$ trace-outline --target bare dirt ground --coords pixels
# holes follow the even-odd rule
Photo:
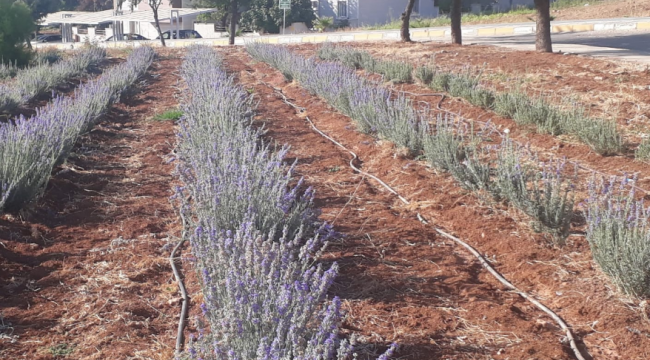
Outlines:
[[[573,359],[563,333],[551,319],[488,275],[474,258],[415,219],[416,212],[476,247],[508,279],[549,306],[570,324],[581,345],[596,359],[650,359],[650,309],[644,301],[622,297],[594,264],[578,220],[567,246],[558,248],[530,229],[526,219],[504,206],[483,201],[458,187],[449,176],[433,171],[422,162],[402,156],[392,144],[358,133],[350,120],[264,64],[253,62],[242,48],[223,50],[229,70],[260,100],[257,120],[266,124],[269,138],[292,145],[289,161],[298,160],[297,173],[317,189],[317,207],[344,237],[329,248],[324,261],[338,261],[342,270],[331,294],[341,296],[348,315],[343,332],[359,335],[361,359],[370,359],[393,341],[400,343],[399,359]],[[168,51],[154,65],[137,94],[114,106],[103,122],[79,142],[72,157],[54,173],[45,197],[23,214],[0,215],[0,359],[172,359],[180,299],[167,257],[179,231],[176,215],[167,199],[171,195],[173,164],[166,163],[175,143],[173,122],[152,122],[151,116],[178,105],[178,69],[182,52]],[[562,91],[589,94],[593,85],[606,96],[623,96],[648,79],[648,72],[611,63],[575,57],[506,51],[485,47],[454,47],[430,44],[405,45],[385,43],[360,45],[379,55],[404,54],[415,62],[431,61],[420,57],[442,50],[435,58],[449,68],[461,61],[485,65],[495,87],[507,85],[507,75],[521,79],[531,68],[539,70],[529,83],[536,88],[552,92],[554,73],[561,77]],[[529,139],[537,149],[579,160],[604,171],[639,170],[647,186],[650,176],[647,165],[630,160],[629,156],[603,157],[570,140],[536,134],[458,99],[447,99],[442,106],[471,117],[492,118],[498,126],[512,128],[512,136]],[[266,83],[279,88],[306,111],[316,125],[359,154],[361,168],[382,178],[413,203],[403,207],[392,194],[348,167],[349,155],[315,133],[297,112],[283,102]],[[200,287],[188,261],[185,278],[192,298],[191,320],[199,315]],[[627,116],[638,118],[643,130],[647,114],[630,109]],[[404,85],[405,91],[426,92],[420,85]],[[313,54],[314,46],[300,45],[299,51]],[[628,130],[636,127],[619,119],[619,125]],[[624,88],[618,88],[617,76],[625,76]],[[606,75],[623,69],[627,74]],[[646,100],[642,91],[632,95]]]
[[[180,52],[170,51],[157,60],[138,87],[140,91],[112,107],[101,123],[80,140],[68,161],[54,172],[44,197],[26,211],[19,214],[3,214],[0,219],[0,359],[172,359],[179,311],[179,293],[171,272],[168,256],[179,230],[176,213],[167,200],[171,194],[173,164],[167,164],[167,158],[175,144],[174,125],[171,121],[159,122],[151,120],[151,116],[178,105],[176,85],[180,78],[175,71],[180,64]]]
[[[563,334],[549,318],[521,298],[509,292],[483,271],[475,259],[416,220],[416,211],[471,244],[488,257],[494,266],[517,286],[535,296],[565,319],[594,359],[644,359],[650,357],[650,325],[646,303],[622,297],[593,262],[585,239],[579,233],[571,237],[567,246],[560,248],[552,247],[543,236],[532,231],[525,220],[515,212],[500,205],[483,202],[458,187],[448,175],[434,172],[423,163],[404,157],[390,144],[358,133],[351,121],[293,83],[287,83],[279,73],[264,64],[252,62],[242,49],[227,50],[227,65],[260,100],[259,119],[265,122],[270,138],[292,145],[292,154],[298,161],[298,173],[317,189],[318,205],[323,211],[323,219],[333,222],[336,229],[345,235],[341,242],[331,246],[327,259],[341,263],[341,275],[332,294],[342,296],[348,315],[345,327],[348,332],[360,335],[368,354],[393,341],[403,344],[398,356],[407,359],[569,359],[574,357],[563,339]],[[373,181],[353,172],[347,165],[349,155],[312,131],[303,118],[281,101],[265,83],[279,88],[299,105],[307,108],[306,114],[324,131],[358,154],[362,169],[380,177],[411,201],[413,205],[406,207]]]

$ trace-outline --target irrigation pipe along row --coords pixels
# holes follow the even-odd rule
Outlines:
[[[180,240],[171,252],[169,259],[175,279],[178,285],[182,298],[182,306],[178,325],[175,349],[175,355],[179,357],[182,350],[183,350],[184,340],[184,333],[183,333],[186,322],[187,313],[189,302],[189,298],[182,278],[179,270],[176,265],[175,258],[176,253],[186,240],[187,224],[185,216],[182,207],[179,212],[182,222],[182,227],[183,227]]]
[[[475,248],[458,238],[449,234],[436,226],[432,226],[436,232],[462,246],[472,254],[480,262],[483,267],[501,283],[509,289],[531,303],[551,317],[565,332],[575,356],[579,360],[585,360],[577,345],[575,338],[569,327],[563,319],[553,311],[525,292],[520,290],[499,273]],[[361,174],[369,177],[377,181],[380,185],[393,194],[405,205],[409,205],[411,203],[395,190],[379,178],[373,175],[363,171],[356,167],[354,163],[358,158],[357,154],[350,150],[316,127],[309,117],[304,117],[314,131],[350,154],[352,157],[349,164],[352,169]],[[261,82],[271,88],[282,97],[283,102],[297,110],[299,113],[303,113],[307,110],[291,102],[281,90],[269,84]],[[417,219],[425,225],[430,224],[427,220],[423,218],[421,214],[417,213]],[[444,97],[445,94],[439,94]]]

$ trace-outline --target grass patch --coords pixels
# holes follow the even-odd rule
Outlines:
[[[57,345],[49,347],[49,351],[52,356],[56,358],[59,357],[66,357],[71,354],[74,350],[74,345],[71,345],[66,343],[62,343]]]
[[[479,14],[466,13],[462,15],[461,23],[466,25],[488,23],[504,23],[515,19],[521,21],[518,17],[522,15],[529,15],[531,16],[536,14],[536,10],[531,7],[520,7],[506,12],[500,12],[486,11]],[[449,26],[451,23],[450,17],[446,14],[436,18],[416,18],[410,20],[410,28],[421,28]],[[550,3],[551,10],[558,10],[575,7],[584,7],[586,4],[593,5],[607,0],[557,0]],[[397,19],[384,24],[372,25],[362,27],[362,29],[369,30],[388,30],[401,28],[401,20]],[[534,17],[529,19],[534,22]]]
[[[650,139],[646,138],[641,142],[639,146],[635,152],[635,157],[637,160],[646,161],[650,160]]]
[[[180,119],[183,115],[183,111],[179,109],[171,109],[159,114],[158,114],[153,117],[153,120],[160,121],[176,121]]]

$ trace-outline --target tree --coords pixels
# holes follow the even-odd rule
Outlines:
[[[99,11],[113,9],[113,0],[77,0],[78,5],[73,9],[80,11]],[[65,0],[68,2],[70,0]]]
[[[536,30],[536,50],[542,52],[552,52],[551,29],[550,20],[551,22],[550,13],[550,0],[534,0],[536,11],[537,9]]]
[[[238,21],[241,14],[239,11],[239,0],[230,0],[230,5],[229,9],[230,13],[229,41],[229,45],[234,45],[235,41],[237,26]]]
[[[159,38],[163,47],[167,47],[161,30],[159,18],[159,9],[162,4],[163,0],[145,0],[153,12],[154,20],[156,29],[158,33]],[[132,0],[131,3],[132,6],[136,6],[144,0]],[[118,6],[121,6],[124,2],[124,0],[118,0]],[[170,1],[171,4],[171,0]]]
[[[229,44],[234,45],[236,33],[237,25],[240,19],[242,12],[249,8],[253,0],[198,0],[194,2],[196,6],[201,7],[215,8],[220,10],[224,9],[227,11],[230,22],[229,31]]]
[[[401,14],[401,22],[402,20],[401,30],[400,34],[402,42],[411,42],[410,34],[409,30],[410,24],[410,17],[416,0],[408,0],[408,2],[404,13]]]
[[[23,65],[27,64],[31,56],[31,52],[27,49],[25,44],[29,43],[31,33],[35,30],[36,27],[32,17],[31,9],[23,2],[11,0],[0,0],[0,61],[6,63],[12,62],[18,65]]]
[[[29,8],[31,15],[33,21],[36,22],[42,18],[49,13],[53,13],[60,10],[63,4],[61,1],[53,0],[20,0]]]
[[[240,22],[241,26],[253,30],[261,30],[267,33],[279,33],[283,22],[283,10],[279,10],[279,4],[278,0],[251,0],[249,5],[243,13]],[[310,0],[293,0],[291,4],[291,9],[287,11],[286,23],[289,24],[296,22],[302,22],[306,23],[307,27],[312,27],[316,19]]]
[[[462,45],[461,19],[462,13],[462,0],[452,0],[450,16],[451,20],[451,30],[452,44]]]

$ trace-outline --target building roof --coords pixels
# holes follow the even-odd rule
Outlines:
[[[120,15],[111,16],[107,19],[110,21],[122,21],[145,22],[154,22],[153,10],[144,10],[140,11],[126,12]],[[179,8],[177,9],[160,9],[159,14],[159,22],[169,22],[170,20],[172,11],[178,11],[178,15],[181,17],[196,15],[203,13],[214,12],[214,9],[202,8],[193,9],[189,8]]]
[[[82,11],[61,11],[53,13],[47,14],[43,19],[39,21],[39,25],[47,26],[48,25],[60,23],[59,21],[64,18],[71,17],[86,13],[88,12]]]
[[[43,25],[60,24],[75,24],[94,25],[111,22],[108,18],[112,17],[114,12],[113,10],[103,10],[105,11],[93,12],[60,12],[49,14],[46,18],[47,24],[43,23]]]
[[[48,14],[40,24],[45,26],[56,24],[72,24],[95,25],[117,21],[154,22],[153,11],[149,10],[126,12],[116,15],[113,10],[106,10],[97,12],[71,11],[64,11]],[[171,11],[178,11],[179,17],[181,17],[216,11],[213,9],[202,8],[197,9],[185,8],[180,8],[176,9],[161,9],[159,12],[159,21],[164,22],[169,22],[171,17]]]

